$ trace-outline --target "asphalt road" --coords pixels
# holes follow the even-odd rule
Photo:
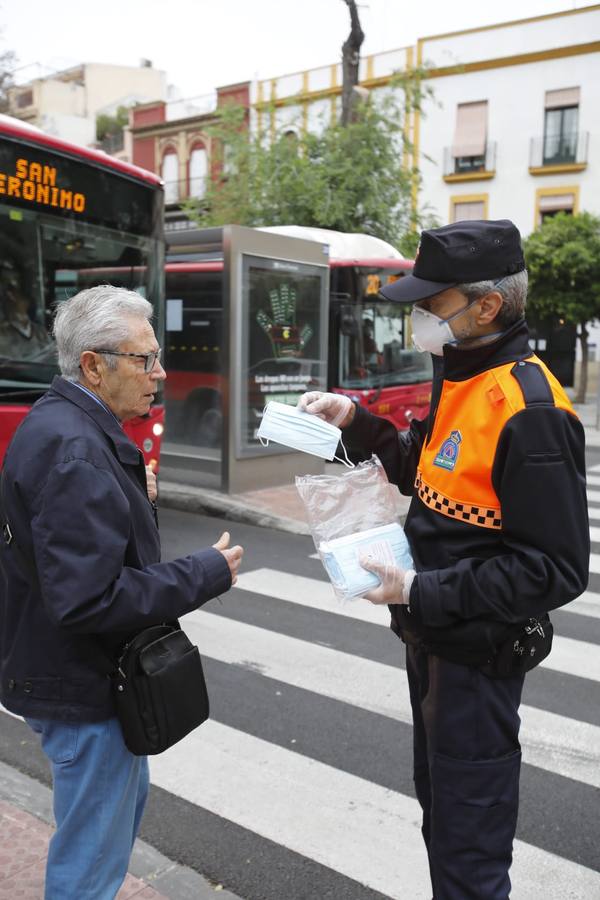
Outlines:
[[[168,857],[188,865],[247,900],[401,897],[430,900],[410,767],[412,732],[406,701],[403,646],[385,626],[385,611],[355,604],[340,608],[332,598],[311,539],[165,509],[160,516],[165,560],[215,542],[224,529],[246,548],[240,586],[183,621],[201,649],[211,698],[212,720],[171,751],[151,762],[153,786],[141,836]],[[584,601],[552,615],[558,640],[548,662],[529,674],[522,703],[524,762],[513,882],[515,899],[600,898],[600,740],[598,645],[600,641],[600,574],[593,573]],[[47,766],[25,725],[2,714],[0,721],[0,759],[47,783]],[[590,509],[600,517],[600,470],[590,473]],[[588,452],[588,467],[600,466],[600,449]]]

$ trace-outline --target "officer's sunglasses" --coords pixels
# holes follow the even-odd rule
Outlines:
[[[160,362],[162,352],[162,348],[152,351],[147,354],[115,351],[99,348],[92,351],[101,354],[126,357],[140,358],[144,360],[144,371],[147,375],[152,372],[157,362]]]

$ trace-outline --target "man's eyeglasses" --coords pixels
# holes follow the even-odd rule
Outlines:
[[[162,352],[162,348],[152,351],[147,354],[124,352],[108,350],[99,348],[92,351],[96,353],[117,356],[139,358],[144,360],[144,371],[147,375],[152,372],[157,362],[160,362]]]

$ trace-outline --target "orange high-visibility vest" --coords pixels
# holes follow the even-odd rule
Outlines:
[[[415,483],[419,498],[431,509],[454,519],[486,528],[500,529],[502,525],[501,505],[492,483],[492,471],[499,439],[506,422],[527,405],[519,381],[510,373],[516,363],[512,361],[462,381],[444,381],[431,437],[422,448]],[[568,397],[560,384],[541,360],[532,354],[526,361],[538,365],[545,375],[556,406],[575,415]]]

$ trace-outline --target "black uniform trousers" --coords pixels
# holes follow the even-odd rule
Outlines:
[[[422,832],[428,853],[434,900],[508,900],[511,886],[508,872],[512,861],[512,848],[517,820],[521,753],[518,738],[520,719],[518,712],[524,675],[503,679],[492,679],[473,667],[451,663],[408,644],[407,649],[407,669],[414,723],[414,776],[417,797],[423,810]]]

